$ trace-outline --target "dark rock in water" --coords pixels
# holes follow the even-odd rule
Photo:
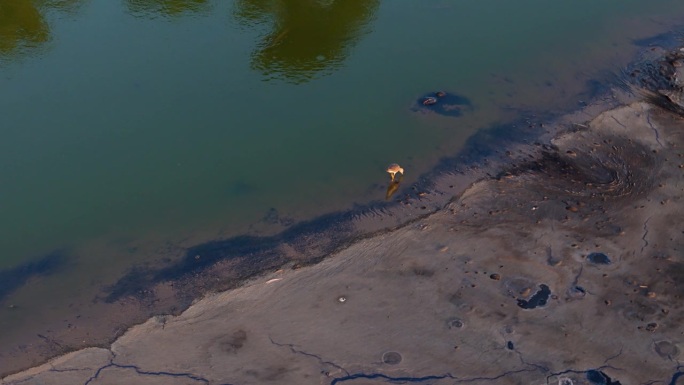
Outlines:
[[[432,112],[440,115],[456,117],[461,116],[465,110],[472,110],[472,104],[468,98],[452,93],[441,91],[421,96],[416,102],[412,110],[418,112]]]
[[[437,103],[437,98],[433,97],[426,97],[425,99],[424,97],[422,104],[426,106],[429,105],[433,105]]]
[[[524,309],[533,309],[537,307],[541,307],[545,306],[551,293],[550,288],[544,284],[539,285],[540,290],[533,295],[529,300],[518,299],[517,302],[518,306]]]
[[[597,264],[601,264],[606,265],[611,264],[611,259],[610,261],[609,257],[602,253],[592,253],[587,256],[587,260],[592,263]]]

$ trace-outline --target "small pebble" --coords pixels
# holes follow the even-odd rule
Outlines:
[[[495,274],[491,274],[490,277],[493,280],[497,280],[497,281],[501,279],[501,278],[500,274],[494,273]]]

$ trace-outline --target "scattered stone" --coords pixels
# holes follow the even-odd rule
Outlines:
[[[496,273],[494,273],[490,275],[490,277],[492,280],[496,280],[497,281],[501,279],[501,275]]]

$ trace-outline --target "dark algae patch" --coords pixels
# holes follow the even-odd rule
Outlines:
[[[194,278],[210,269],[219,262],[233,262],[234,281],[245,279],[264,271],[281,266],[289,260],[281,249],[281,245],[289,245],[299,256],[299,260],[308,263],[314,263],[319,259],[353,241],[359,234],[354,230],[351,222],[360,212],[352,210],[322,216],[313,220],[299,223],[277,235],[264,237],[254,236],[239,236],[224,240],[211,241],[194,246],[187,250],[184,257],[170,266],[158,268],[135,267],[115,284],[107,289],[106,302],[114,302],[126,296],[143,296],[151,284],[172,281],[177,281],[182,288],[193,290],[194,285],[189,282],[184,286],[183,278]]]
[[[540,290],[535,293],[529,300],[519,299],[517,301],[518,306],[524,309],[532,309],[545,306],[551,293],[550,289],[546,284],[539,284]]]
[[[67,257],[61,251],[55,251],[37,260],[24,263],[10,269],[0,270],[0,301],[25,284],[30,279],[37,276],[44,276],[54,274],[67,263]]]

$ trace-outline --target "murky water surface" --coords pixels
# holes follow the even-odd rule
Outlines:
[[[72,304],[91,300],[100,287],[115,282],[130,266],[178,256],[182,248],[202,241],[246,233],[263,234],[278,232],[293,222],[383,198],[389,177],[384,171],[387,164],[398,161],[406,170],[407,185],[445,156],[456,152],[477,129],[518,117],[522,111],[556,111],[574,107],[589,89],[587,82],[619,69],[635,53],[634,41],[664,32],[684,19],[684,3],[679,0],[600,2],[586,0],[570,2],[487,0],[483,1],[407,0],[214,0],[0,0],[0,305],[0,344],[19,331],[40,327],[69,312]],[[440,90],[466,98],[471,105],[454,115],[426,114],[413,108],[418,97]]]

